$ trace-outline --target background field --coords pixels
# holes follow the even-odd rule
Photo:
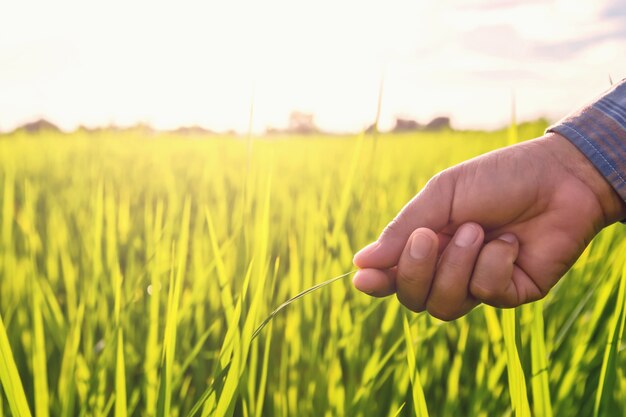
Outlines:
[[[483,306],[451,324],[405,311],[393,297],[376,301],[352,289],[349,276],[289,305],[252,341],[253,329],[281,302],[314,284],[352,270],[352,253],[368,243],[433,174],[455,163],[515,141],[541,135],[546,125],[535,123],[518,126],[517,136],[507,132],[451,132],[349,137],[289,137],[252,140],[229,137],[180,137],[124,132],[25,135],[18,133],[0,138],[0,415],[75,416],[171,415],[302,416],[364,416],[423,415],[426,407],[431,416],[570,415],[625,415],[626,379],[621,341],[625,318],[626,236],[623,224],[610,227],[597,237],[581,259],[544,301],[505,312]]]

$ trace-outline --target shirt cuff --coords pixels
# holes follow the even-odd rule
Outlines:
[[[622,199],[626,202],[626,78],[595,101],[561,120],[548,128],[545,132],[554,132],[563,136],[576,146],[592,163],[611,185]]]

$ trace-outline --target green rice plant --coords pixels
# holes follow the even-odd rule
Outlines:
[[[516,417],[521,417],[530,416],[530,411],[524,373],[521,364],[516,343],[516,309],[504,309],[502,312],[502,326],[507,362],[507,370],[512,407]]]
[[[115,417],[123,417],[127,415],[127,398],[125,372],[124,349],[123,329],[118,329],[117,342],[116,363],[115,386],[115,391],[116,395],[115,400]]]
[[[411,334],[411,331],[406,314],[403,318],[403,324],[407,354],[408,371],[412,388],[412,398],[415,416],[418,417],[426,417],[429,415],[423,390],[420,380],[419,373],[416,363],[416,357],[414,349],[414,339]]]
[[[432,175],[448,166],[515,141],[541,135],[545,123],[515,124],[516,138],[507,131],[377,134],[376,147],[371,135],[263,138],[222,136],[190,137],[134,131],[30,135],[20,132],[0,139],[0,415],[101,416],[297,416],[524,415],[623,415],[626,384],[623,350],[624,229],[620,224],[607,228],[593,241],[577,263],[542,302],[506,312],[483,306],[451,324],[407,312],[394,298],[374,299],[354,291],[348,279],[353,252],[372,239]]]
[[[551,417],[552,413],[548,373],[549,373],[548,360],[548,356],[545,344],[544,333],[543,308],[543,301],[541,300],[534,303],[529,307],[532,309],[531,334],[531,356],[532,370],[531,385],[533,397],[533,415]]]
[[[120,271],[116,268],[114,272],[115,298],[114,315],[115,313],[115,324],[117,328],[116,341],[117,348],[116,353],[115,384],[115,417],[126,417],[127,413],[127,397],[125,369],[124,346],[124,336],[121,319],[122,299],[122,278]]]
[[[176,255],[176,269],[172,269],[170,276],[167,310],[167,316],[164,333],[162,361],[162,371],[159,382],[160,389],[159,393],[157,413],[158,416],[166,416],[170,415],[171,403],[174,361],[177,343],[177,327],[182,283],[182,279],[185,269],[187,259],[188,241],[188,233],[190,217],[190,205],[189,200],[185,200],[181,223],[181,235],[178,243]]]
[[[618,351],[624,331],[624,324],[626,321],[626,262],[623,263],[614,313],[611,322],[608,339],[604,354],[594,408],[594,416],[598,416],[611,415],[616,408],[613,396],[617,377],[617,359]],[[626,245],[622,245],[626,250]],[[615,271],[619,271],[618,267]]]
[[[79,349],[81,337],[81,332],[85,308],[84,303],[81,303],[71,324],[66,343],[63,350],[61,364],[57,386],[58,390],[57,396],[60,401],[60,411],[59,415],[63,417],[70,417],[74,415],[75,403],[77,392],[77,388],[75,378],[75,373],[78,365],[79,357]]]
[[[6,396],[11,414],[15,416],[24,417],[32,416],[30,410],[19,374],[1,315],[0,316],[0,381],[2,385],[4,395]]]
[[[49,415],[49,391],[47,377],[47,367],[45,339],[41,307],[42,300],[40,291],[36,282],[33,285],[32,294],[33,328],[33,352],[32,356],[33,362],[34,386],[35,398],[35,415],[44,417]]]
[[[320,283],[313,286],[307,289],[292,297],[280,305],[269,314],[257,327],[254,331],[252,335],[252,339],[256,338],[260,333],[264,327],[268,325],[272,319],[284,309],[294,302],[303,297],[326,286],[351,275],[355,272],[354,270],[332,278]]]

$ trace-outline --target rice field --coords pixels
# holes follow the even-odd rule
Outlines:
[[[352,271],[352,254],[374,238],[403,205],[438,171],[481,153],[542,134],[546,126],[539,122],[519,125],[514,131],[433,133],[265,138],[195,137],[133,132],[12,134],[0,137],[0,417],[7,416],[318,416],[617,416],[626,414],[626,362],[622,338],[626,316],[626,232],[623,225],[613,225],[598,236],[571,271],[544,300],[512,311],[481,306],[464,318],[448,323],[405,310],[393,297],[375,300],[352,289],[349,274],[289,304],[256,333],[258,326],[280,303],[321,282]]]

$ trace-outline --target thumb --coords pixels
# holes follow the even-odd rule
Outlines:
[[[455,176],[452,170],[446,170],[433,177],[426,185],[399,213],[386,227],[378,239],[362,249],[354,257],[353,263],[360,268],[386,269],[397,265],[404,248],[412,232],[417,229],[422,227],[430,229],[437,233],[446,226],[449,222],[455,183]]]

